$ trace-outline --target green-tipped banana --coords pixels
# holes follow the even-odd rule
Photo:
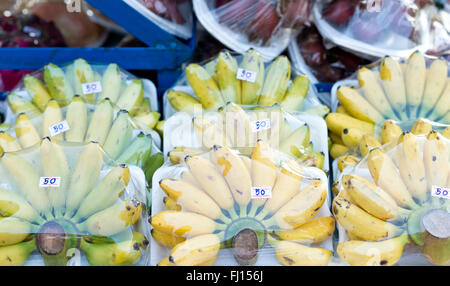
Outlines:
[[[95,266],[130,266],[134,265],[139,262],[141,255],[139,243],[133,240],[116,243],[97,244],[86,242],[83,238],[81,241],[81,248],[85,254],[88,261],[90,265]]]
[[[133,118],[135,123],[139,129],[143,129],[146,130],[150,129],[154,129],[157,124],[159,119],[160,119],[161,115],[160,113],[156,111],[151,111],[153,112],[146,112],[140,113],[134,116]]]
[[[74,94],[72,87],[69,81],[61,68],[53,64],[49,64],[44,67],[44,80],[46,84],[50,94],[52,98],[56,100],[61,107],[63,107],[70,103]]]
[[[285,95],[289,82],[291,74],[291,66],[289,61],[287,57],[283,56],[279,56],[278,58],[274,60],[268,69],[267,74],[265,77],[264,84],[262,88],[260,97],[258,103],[265,106],[272,105],[276,103],[280,103],[283,99]]]
[[[129,111],[130,115],[134,115],[139,110],[139,106],[141,103],[144,96],[144,89],[143,84],[141,80],[135,79],[128,85],[120,96],[116,104],[119,109],[123,109]]]
[[[41,112],[33,103],[26,99],[14,93],[12,93],[8,95],[7,100],[9,105],[11,109],[15,114],[24,113],[31,118],[35,117],[41,114]]]
[[[36,242],[34,239],[28,241],[13,245],[2,247],[0,247],[0,266],[20,266],[24,265],[27,260],[32,252],[36,249]]]
[[[7,190],[0,188],[0,217],[15,217],[32,222],[42,222],[42,219],[34,208],[22,196]]]
[[[241,103],[241,88],[240,81],[236,78],[237,68],[238,68],[237,61],[233,57],[228,51],[220,52],[217,58],[217,63],[215,67],[215,79],[218,85],[220,91],[223,97],[225,102]]]
[[[47,89],[44,85],[42,81],[41,81],[37,78],[30,75],[26,75],[23,79],[24,85],[34,104],[42,111],[44,111],[48,101],[52,98],[51,97]]]
[[[105,152],[114,159],[121,154],[122,151],[127,147],[131,140],[133,131],[131,119],[129,115],[128,111],[124,110],[119,111],[115,120],[110,130],[105,142],[103,146]]]
[[[129,145],[116,160],[117,162],[125,164],[131,164],[141,166],[144,161],[150,156],[152,148],[152,139],[151,135],[145,135],[142,131]]]

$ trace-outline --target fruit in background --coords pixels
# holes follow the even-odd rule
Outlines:
[[[304,25],[309,22],[309,17],[311,9],[312,3],[308,0],[281,0],[279,3],[279,9],[282,16],[282,27],[287,28],[298,28]]]
[[[263,45],[267,44],[274,34],[276,33],[280,26],[280,17],[277,12],[275,5],[269,2],[262,0],[256,0],[255,9],[257,11],[252,14],[252,19],[246,28],[246,30],[250,42],[258,41],[262,41]]]
[[[323,17],[328,21],[337,24],[343,24],[348,23],[354,14],[359,1],[351,0],[337,0],[330,3],[329,5],[325,6],[322,12]]]

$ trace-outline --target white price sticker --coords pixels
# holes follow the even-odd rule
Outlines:
[[[39,186],[42,187],[60,187],[61,178],[59,177],[40,177],[40,181]]]
[[[86,83],[82,84],[82,91],[84,95],[95,93],[99,93],[102,92],[102,88],[101,83],[100,81],[96,81],[98,82]]]
[[[253,83],[256,81],[257,72],[255,72],[247,70],[240,68],[238,68],[237,73],[237,74],[236,78],[240,80],[247,81]]]
[[[270,129],[271,128],[271,124],[270,119],[262,119],[264,120],[259,120],[251,122],[251,126],[252,132],[257,132]]]
[[[251,192],[251,198],[254,199],[267,199],[272,198],[272,188],[270,187],[252,187]]]
[[[61,122],[53,125],[49,127],[50,135],[52,137],[65,132],[69,130],[70,128],[70,127],[67,121],[65,120]]]
[[[434,186],[432,186],[431,194],[433,197],[437,197],[441,198],[450,199],[450,188]]]

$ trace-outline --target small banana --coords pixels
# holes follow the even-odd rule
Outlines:
[[[87,108],[85,100],[79,95],[75,95],[70,103],[67,108],[66,113],[66,120],[68,124],[70,129],[65,132],[65,137],[66,141],[71,142],[77,142],[79,143],[84,142],[85,134],[86,134],[88,117]]]
[[[436,59],[431,64],[427,71],[425,85],[423,94],[422,103],[420,109],[420,113],[417,117],[427,117],[432,110],[436,103],[439,99],[445,87],[447,81],[448,69],[448,64],[446,60]]]
[[[410,241],[407,235],[402,235],[395,238],[377,242],[359,241],[355,240],[347,241],[338,244],[337,251],[338,254],[341,259],[353,266],[387,266],[394,265],[401,257],[403,252],[404,246],[410,242]]]
[[[52,98],[56,100],[59,106],[63,107],[69,104],[72,99],[74,92],[70,83],[68,79],[62,70],[62,69],[55,65],[51,63],[44,67],[44,80],[47,86],[49,92]]]
[[[387,98],[396,112],[400,119],[404,120],[407,119],[407,109],[406,92],[402,69],[398,61],[397,61],[391,57],[385,57],[380,64],[380,79]]]
[[[253,49],[249,49],[245,54],[243,58],[242,62],[240,66],[242,69],[256,73],[256,77],[255,82],[241,81],[241,104],[248,105],[254,105],[258,103],[259,96],[264,82],[265,69],[263,60],[261,56],[257,51]]]
[[[25,240],[34,230],[30,223],[14,217],[10,217],[6,218],[0,218],[0,248],[5,246],[12,245],[19,243]]]
[[[424,91],[427,73],[425,59],[423,55],[419,52],[415,52],[408,58],[405,74],[405,81],[406,93],[408,108],[409,117],[414,118],[418,116],[417,112],[420,105],[421,104]]]
[[[173,199],[169,197],[164,197],[163,200],[163,202],[168,211],[169,210],[181,211],[182,209],[181,205],[177,204],[177,202]]]
[[[369,214],[354,204],[342,198],[337,197],[333,200],[332,207],[333,213],[337,221],[344,229],[362,239],[370,241],[375,241],[392,238],[401,233],[402,229],[388,222],[379,219]]]
[[[333,144],[331,147],[330,152],[330,156],[334,159],[336,159],[342,156],[347,153],[350,149],[344,145],[338,144]]]
[[[400,136],[403,132],[401,128],[395,121],[391,120],[386,120],[383,124],[381,128],[381,142],[383,145],[388,143],[392,141],[396,141]]]
[[[109,131],[103,146],[104,151],[112,158],[117,158],[121,153],[129,144],[131,142],[133,129],[132,123],[128,111],[122,110],[117,113],[117,115]]]
[[[142,81],[138,79],[134,79],[131,83],[127,85],[125,89],[120,96],[115,105],[120,109],[127,110],[131,116],[135,116],[143,99],[144,95],[144,89]]]
[[[11,109],[15,114],[24,113],[28,115],[29,117],[33,118],[41,114],[41,112],[38,107],[37,107],[31,102],[29,100],[22,97],[12,92],[7,96],[7,100],[9,105]]]
[[[138,242],[131,240],[118,243],[114,243],[96,244],[87,242],[83,239],[81,239],[81,244],[80,248],[83,250],[90,265],[95,266],[131,266],[136,264],[140,261],[141,254]]]
[[[108,97],[114,103],[116,103],[119,97],[121,88],[121,71],[117,64],[110,63],[104,72],[101,80],[102,90],[96,101],[99,102],[104,99]]]
[[[217,224],[209,218],[202,215],[191,212],[168,210],[159,213],[151,217],[149,221],[153,228],[157,230],[165,233],[187,238],[205,234],[209,234],[213,233],[216,229]]]
[[[0,217],[15,217],[32,222],[42,222],[42,219],[34,208],[22,196],[7,190],[0,188]]]
[[[62,122],[62,113],[61,109],[56,100],[50,100],[47,105],[43,114],[42,127],[42,137],[50,137],[50,128],[54,125]],[[64,139],[64,135],[65,134],[61,133],[54,136],[52,137],[56,139],[63,141]]]
[[[202,110],[202,107],[200,101],[199,101],[195,98],[189,94],[181,91],[172,90],[168,90],[167,97],[170,103],[175,110],[189,113],[190,114],[194,114]]]
[[[196,266],[201,265],[207,262],[213,264],[217,258],[220,247],[220,240],[218,236],[214,234],[205,234],[187,240],[175,246],[171,251],[168,260],[172,263],[179,266]]]
[[[363,132],[356,128],[345,128],[342,132],[341,137],[342,141],[346,147],[347,146],[350,150],[351,149],[355,147],[358,146],[364,134]]]
[[[381,147],[381,142],[376,138],[372,135],[368,134],[365,134],[362,138],[359,145],[359,149],[362,156],[362,157],[366,157],[366,156],[371,150],[376,148]]]
[[[441,96],[440,97],[437,101],[432,111],[433,112],[426,117],[430,119],[431,120],[436,121],[441,118],[445,116],[448,112],[448,103],[450,100],[450,79],[447,79],[445,88],[444,89]]]
[[[314,244],[319,243],[329,238],[333,233],[335,229],[335,220],[331,217],[319,217],[312,220],[306,223],[295,229],[289,230],[274,231],[274,234],[280,239],[286,241],[290,241],[305,244]]]
[[[33,102],[40,110],[40,111],[44,111],[47,104],[51,97],[47,89],[42,82],[37,78],[33,76],[29,75],[25,75],[23,79],[23,82],[25,87]]]
[[[194,131],[197,137],[197,140],[201,145],[204,150],[210,150],[214,145],[227,146],[232,146],[232,142],[225,133],[224,130],[220,129],[218,124],[207,117],[197,116],[192,119],[193,121]]]
[[[16,120],[15,129],[16,135],[20,144],[22,148],[27,148],[39,143],[41,138],[38,132],[34,126],[33,123],[25,113],[20,113],[22,114],[19,114]]]
[[[368,122],[375,124],[382,122],[384,120],[384,116],[379,112],[359,93],[357,89],[352,88],[345,86],[341,86],[337,92],[337,96],[339,101],[348,113],[347,115],[350,115],[360,120]]]
[[[427,184],[428,190],[431,190],[432,186],[445,186],[447,182],[447,177],[450,171],[449,156],[448,143],[445,142],[443,136],[436,132],[437,131],[432,131],[427,135],[427,139],[423,147],[423,159],[425,167],[427,179]]]
[[[36,241],[33,239],[28,241],[8,246],[0,247],[0,266],[20,266],[24,265],[33,251],[36,250]]]
[[[140,166],[144,166],[149,159],[152,151],[152,139],[151,134],[147,134],[147,135],[142,132],[140,132],[136,137],[123,152],[121,152],[120,156],[116,158],[116,161],[125,164]]]
[[[365,134],[368,133],[372,133],[374,129],[374,124],[360,120],[344,114],[334,113],[329,113],[325,118],[328,128],[332,132],[336,134],[341,134],[345,128],[356,128]]]
[[[255,134],[250,129],[251,124],[250,119],[246,112],[238,105],[229,101],[225,106],[219,108],[218,118],[218,122],[219,126],[225,133],[230,139],[231,143],[234,148],[247,148],[254,145],[254,137],[251,136]]]
[[[268,69],[261,92],[258,102],[261,105],[265,106],[269,106],[282,101],[285,95],[287,89],[291,75],[291,66],[289,61],[286,56],[279,56],[272,62]]]
[[[96,107],[95,110],[91,116],[90,122],[87,129],[85,140],[86,142],[97,141],[102,147],[106,140],[114,116],[113,112],[113,107],[108,97],[99,103]]]
[[[290,134],[287,138],[282,139],[279,149],[282,152],[297,157],[301,157],[302,154],[298,151],[303,149],[310,141],[310,130],[309,126],[305,122],[305,124],[301,126],[292,132]]]
[[[171,150],[168,154],[169,160],[170,160],[172,164],[178,164],[184,161],[184,158],[189,155],[191,156],[196,155],[197,155],[204,152],[203,150],[194,148],[182,147],[175,147],[175,148]]]
[[[143,112],[136,114],[133,118],[133,120],[136,124],[138,128],[143,129],[154,129],[157,124],[159,119],[160,119],[161,115],[159,112],[155,111],[150,111],[152,112]]]
[[[420,118],[416,121],[411,129],[411,133],[415,135],[425,135],[432,131],[432,126],[428,120]]]
[[[186,238],[182,237],[176,236],[159,231],[155,229],[152,229],[151,232],[152,237],[154,238],[156,242],[165,247],[170,249],[174,247],[178,244],[186,240]]]
[[[241,88],[240,81],[236,77],[238,67],[236,59],[227,51],[223,51],[218,54],[216,61],[215,70],[215,80],[217,84],[225,102],[231,102],[240,104],[241,100]]]
[[[95,81],[94,72],[89,64],[83,59],[79,58],[73,62],[73,78],[72,80],[74,88],[75,93],[79,95],[83,94],[82,84],[91,83]],[[88,103],[95,103],[95,94],[85,94],[85,97]]]
[[[280,241],[278,242],[273,242],[272,245],[274,249],[276,258],[285,266],[327,266],[332,256],[332,252],[328,250],[321,248],[317,248],[305,246],[295,242],[287,241]]]
[[[204,68],[199,65],[195,64],[190,64],[186,69],[186,76],[188,81],[193,89],[195,93],[202,105],[204,109],[210,110],[214,110],[225,104],[224,100],[216,83]]]
[[[353,166],[359,163],[361,159],[355,156],[351,155],[345,155],[338,158],[337,165],[340,172],[342,173],[345,168]]]
[[[293,79],[292,83],[289,87],[283,100],[280,105],[283,110],[288,111],[298,111],[302,109],[303,103],[308,93],[309,89],[309,80],[307,76],[303,75],[299,75]]]
[[[139,220],[142,210],[142,203],[136,200],[126,200],[124,201],[119,201],[110,207],[99,212],[91,216],[83,222],[78,224],[77,225],[81,231],[87,231],[92,234],[95,235],[109,236],[120,232],[124,230],[128,227],[135,224]]]
[[[16,141],[14,137],[13,137],[9,134],[3,131],[0,131],[0,146],[4,151],[5,152],[14,152],[19,150],[22,149],[22,148],[18,142]]]

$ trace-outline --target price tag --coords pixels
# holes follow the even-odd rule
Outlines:
[[[65,132],[69,130],[70,128],[67,121],[65,120],[61,122],[53,125],[49,127],[50,135],[52,137]]]
[[[237,74],[236,78],[240,80],[247,81],[253,83],[257,80],[256,79],[257,73],[252,71],[246,70],[238,67]]]
[[[259,120],[251,122],[251,126],[252,132],[258,132],[263,130],[267,130],[271,128],[271,124],[270,119],[262,119],[264,120]]]
[[[434,186],[432,186],[431,194],[432,196],[441,198],[450,199],[450,188]]]
[[[254,199],[267,199],[272,198],[272,188],[270,187],[252,187],[251,192],[251,198]]]
[[[82,91],[84,95],[95,93],[99,93],[103,91],[102,90],[101,82],[97,81],[98,82],[86,83],[82,84]]]
[[[40,181],[39,186],[42,187],[60,187],[61,178],[59,177],[40,177]]]

